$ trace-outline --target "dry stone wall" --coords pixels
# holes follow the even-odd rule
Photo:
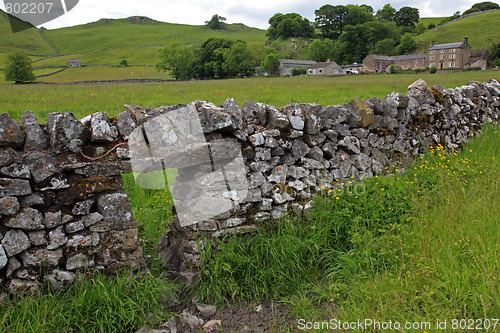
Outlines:
[[[169,273],[189,284],[196,278],[203,241],[256,230],[259,224],[289,214],[307,214],[313,195],[322,189],[334,189],[342,179],[369,177],[395,163],[408,161],[426,151],[428,147],[440,144],[449,149],[457,149],[471,136],[477,134],[485,123],[498,124],[500,113],[500,84],[495,79],[484,83],[476,82],[454,89],[431,87],[420,79],[410,86],[406,94],[392,93],[381,100],[377,98],[363,101],[357,98],[347,104],[327,106],[314,104],[296,103],[280,108],[256,102],[246,102],[241,108],[230,98],[220,106],[204,101],[189,103],[196,109],[208,146],[218,143],[241,150],[248,183],[248,195],[237,200],[229,211],[197,224],[182,227],[176,217],[169,224],[170,230],[159,240],[158,253],[167,265]],[[122,186],[121,173],[131,172],[127,141],[133,130],[156,117],[185,105],[164,106],[155,109],[126,104],[125,111],[110,119],[105,113],[97,113],[79,120],[70,113],[50,113],[47,124],[39,124],[32,112],[26,111],[19,124],[6,113],[0,115],[0,283],[6,291],[14,292],[20,288],[36,288],[40,283],[47,282],[56,289],[72,283],[76,276],[87,269],[99,269],[114,274],[119,268],[140,269],[144,264],[135,221]],[[197,190],[208,185],[191,183],[191,191],[175,184],[170,187],[175,196],[204,203]],[[192,168],[183,168],[177,180],[196,179],[196,159],[191,158]],[[180,155],[190,157],[194,152],[186,149]],[[213,148],[212,153],[223,156],[224,152]]]

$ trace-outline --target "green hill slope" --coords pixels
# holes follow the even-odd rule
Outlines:
[[[434,40],[438,44],[442,43],[461,42],[464,36],[469,38],[469,43],[473,50],[487,49],[491,51],[492,44],[500,41],[500,10],[497,11],[480,14],[464,18],[455,22],[427,31],[415,38],[418,44],[418,52],[424,52],[428,47],[430,42]]]
[[[14,50],[19,50],[29,54],[50,55],[55,54],[55,50],[44,40],[40,34],[39,30],[35,27],[20,32],[14,33],[12,32],[8,14],[0,9],[0,52],[8,52]]]
[[[204,26],[195,26],[160,22],[142,17],[131,17],[126,19],[103,19],[92,23],[66,28],[45,31],[46,38],[58,48],[61,54],[86,53],[97,50],[131,47],[162,46],[174,43],[185,45],[200,45],[210,37],[221,37],[236,40],[240,39],[248,42],[265,40],[265,30],[247,27],[242,24],[234,24],[228,25],[226,30],[218,31],[212,30]]]

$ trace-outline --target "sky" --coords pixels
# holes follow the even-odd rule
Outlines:
[[[53,29],[83,24],[96,21],[102,18],[125,18],[131,16],[146,16],[159,21],[195,25],[202,25],[216,13],[226,18],[226,23],[242,23],[248,26],[264,29],[269,27],[268,20],[276,13],[298,13],[312,21],[315,19],[314,11],[325,4],[339,5],[356,4],[366,4],[372,6],[375,11],[382,8],[385,4],[389,3],[397,10],[405,6],[419,8],[421,17],[439,17],[450,16],[457,11],[463,12],[468,9],[474,4],[484,0],[392,0],[358,1],[354,0],[330,2],[322,0],[203,0],[88,0],[80,0],[77,6],[66,14],[42,25],[49,29]],[[0,8],[5,10],[4,2],[0,0]],[[49,0],[55,2],[61,0]]]

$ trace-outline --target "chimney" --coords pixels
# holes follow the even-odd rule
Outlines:
[[[330,63],[331,61],[331,59],[327,59],[327,62]]]
[[[466,37],[463,38],[463,43],[464,45],[468,44],[468,38]]]
[[[431,47],[435,46],[435,42],[433,39],[430,43],[430,47]]]

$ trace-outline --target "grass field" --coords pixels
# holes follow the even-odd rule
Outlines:
[[[59,49],[61,54],[80,53],[85,53],[98,50],[130,47],[153,46],[163,46],[178,43],[184,45],[200,45],[210,37],[221,37],[235,40],[240,39],[249,42],[265,40],[265,30],[247,27],[241,24],[228,25],[228,29],[221,31],[216,31],[203,26],[196,26],[158,22],[151,24],[135,24],[124,19],[107,20],[108,24],[100,21],[78,26],[46,31],[44,35]]]
[[[500,40],[500,25],[497,23],[500,22],[500,10],[473,16],[467,17],[447,25],[440,27],[435,30],[429,30],[420,35],[415,37],[418,45],[418,52],[424,52],[428,47],[430,42],[433,40],[438,44],[443,43],[460,42],[465,37],[469,37],[469,43],[473,50],[487,49],[491,51],[493,43],[498,43]]]
[[[406,93],[408,85],[421,78],[425,80],[431,85],[442,84],[447,88],[464,85],[473,80],[486,81],[493,78],[500,79],[500,71],[487,71],[485,72],[461,72],[437,74],[413,74],[333,77],[329,78],[301,77],[293,78],[270,78],[260,77],[245,79],[129,84],[117,84],[49,85],[22,85],[2,84],[0,91],[0,112],[8,112],[16,119],[20,119],[25,110],[32,110],[42,122],[46,121],[48,113],[70,111],[80,118],[92,113],[103,111],[115,115],[123,111],[123,104],[134,104],[152,107],[182,103],[189,103],[196,100],[206,100],[219,104],[232,96],[240,107],[247,101],[257,101],[280,107],[295,102],[304,102],[331,105],[350,102],[354,96],[365,100],[374,97],[382,98],[392,91]],[[128,71],[137,71],[137,67],[124,68],[123,76],[127,76]],[[67,70],[58,75],[70,75],[72,70]],[[48,80],[51,76],[40,79]],[[155,74],[152,68],[150,73]]]

